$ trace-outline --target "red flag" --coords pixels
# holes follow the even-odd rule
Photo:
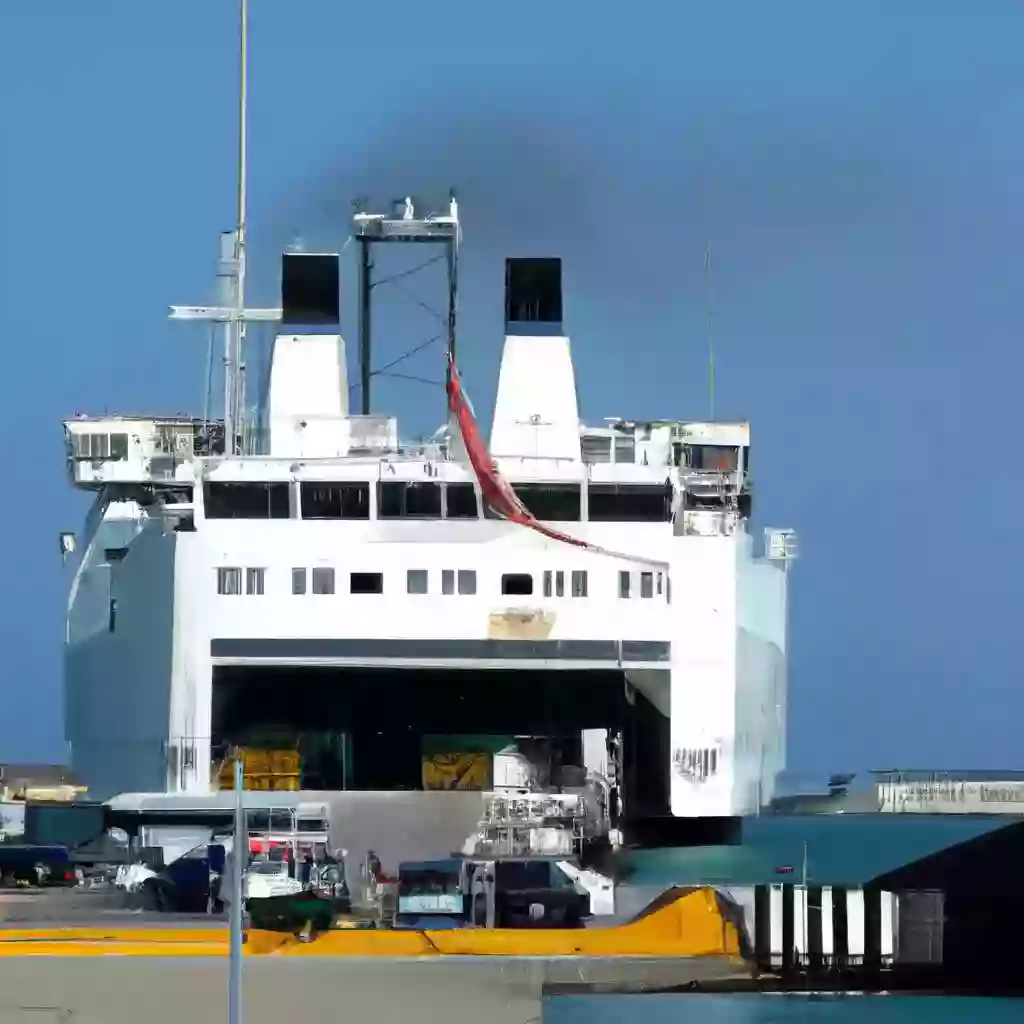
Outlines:
[[[477,478],[484,501],[500,517],[531,529],[549,538],[598,553],[629,560],[663,569],[669,568],[665,562],[613,552],[552,529],[538,522],[523,504],[507,481],[502,477],[484,444],[473,414],[461,385],[459,374],[449,353],[449,372],[448,394],[450,410],[457,420],[470,463]]]

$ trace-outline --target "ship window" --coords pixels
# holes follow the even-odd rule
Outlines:
[[[292,595],[302,595],[306,594],[307,588],[307,573],[305,567],[299,567],[291,569]]]
[[[128,435],[125,433],[116,433],[110,435],[110,459],[120,461],[128,459]]]
[[[260,596],[265,594],[265,568],[261,567],[250,567],[246,569],[246,594],[252,596]]]
[[[409,569],[407,572],[407,593],[420,595],[428,593],[428,581],[429,583],[428,571],[424,569]]]
[[[609,435],[584,434],[581,438],[581,447],[582,461],[587,464],[611,463],[612,459],[611,453],[612,439]]]
[[[442,595],[453,595],[455,592],[455,575],[454,570],[446,569],[442,571]]]
[[[588,572],[585,570],[574,570],[571,575],[571,595],[574,597],[588,597]]]
[[[617,434],[614,437],[614,461],[618,464],[630,464],[635,463],[636,457],[636,446],[634,434]]]
[[[353,572],[350,575],[350,593],[359,595],[372,594],[381,594],[383,590],[383,577],[381,573]]]
[[[335,593],[335,572],[333,567],[313,567],[311,574],[311,587],[313,595],[329,595]]]
[[[549,597],[553,596],[560,597],[564,597],[565,587],[565,573],[561,570],[555,571],[545,570],[543,577],[543,592],[544,596]]]
[[[619,571],[619,597],[625,599],[630,598],[631,580],[630,571]]]
[[[405,518],[441,518],[441,491],[440,484],[432,482],[383,481],[378,483],[378,517],[382,519]]]
[[[640,572],[640,597],[647,599],[653,598],[654,594],[654,581],[652,572]]]
[[[335,483],[306,481],[300,484],[301,513],[302,519],[369,519],[369,484],[365,482],[347,482]]]
[[[656,575],[656,593],[660,596],[663,592],[663,575],[660,571]]]
[[[502,576],[501,589],[502,595],[517,596],[526,596],[533,594],[533,578],[531,574],[517,573],[507,573]]]
[[[579,485],[569,484],[519,484],[514,487],[514,491],[532,515],[538,520],[553,521],[579,521],[581,514],[581,493]]]
[[[477,591],[476,573],[475,570],[459,570],[457,574],[458,592],[461,595],[475,595]]]
[[[265,483],[239,483],[211,482],[204,485],[205,516],[210,519],[289,519],[289,484],[285,482]]]
[[[738,467],[739,450],[737,446],[709,445],[691,445],[688,450],[688,466],[694,470],[735,472]]]
[[[550,598],[553,594],[553,573],[549,570],[545,570],[543,576],[543,595]]]
[[[451,483],[446,486],[446,518],[478,518],[479,514],[476,491],[472,483]]]
[[[108,625],[108,629],[111,633],[115,632],[116,624],[117,600],[113,597],[109,602]]]
[[[218,567],[216,571],[217,573],[217,593],[221,595],[241,595],[242,575],[241,569],[236,567]]]
[[[663,522],[671,520],[672,492],[671,485],[667,483],[662,485],[635,485],[591,484],[589,488],[589,520],[597,522]]]

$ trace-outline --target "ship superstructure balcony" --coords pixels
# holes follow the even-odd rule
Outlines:
[[[87,490],[101,490],[109,485],[142,484],[170,485],[192,483],[194,462],[197,457],[224,452],[223,424],[186,417],[159,418],[124,416],[94,417],[79,416],[64,422],[65,445],[69,474],[74,485]]]

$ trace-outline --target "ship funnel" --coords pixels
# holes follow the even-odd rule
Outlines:
[[[505,334],[519,336],[563,336],[563,315],[561,258],[510,258],[506,260],[505,291]]]
[[[581,461],[580,425],[574,374],[569,341],[563,332],[562,274],[560,258],[509,258],[506,262],[505,295],[505,337],[491,433],[491,454],[497,459],[517,460],[517,471],[542,475],[551,472],[552,459],[576,463]]]
[[[338,254],[310,253],[292,251],[283,253],[281,284],[282,315],[281,322],[284,326],[297,326],[312,327],[335,326],[340,323],[340,260]]]

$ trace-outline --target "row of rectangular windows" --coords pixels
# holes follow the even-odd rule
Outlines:
[[[479,519],[481,506],[474,483],[443,483],[435,481],[378,481],[376,487],[376,519]],[[671,521],[673,490],[670,481],[663,484],[588,484],[587,491],[586,520],[598,522],[662,522]],[[204,485],[205,517],[209,519],[285,519],[293,517],[290,483],[209,482]],[[367,520],[371,519],[371,495],[369,482],[304,482],[299,483],[297,519]],[[584,517],[582,484],[522,484],[513,486],[517,496],[537,519],[548,521],[581,521]],[[484,502],[483,513],[486,518],[493,515]]]
[[[217,572],[217,594],[230,596],[241,595],[259,596],[265,593],[266,568],[262,567],[218,567]],[[293,595],[330,595],[336,593],[336,576],[334,567],[319,566],[307,571],[304,566],[291,569],[291,590]],[[574,597],[588,597],[588,570],[545,570],[542,575],[542,592],[545,597],[562,597],[567,595]],[[635,596],[650,598],[668,594],[668,582],[663,573],[620,571],[619,576],[619,597],[626,599]],[[477,591],[476,570],[442,569],[441,574],[441,595],[475,595]],[[349,594],[383,594],[383,573],[351,572],[349,576]],[[501,594],[509,596],[531,596],[534,592],[534,576],[528,573],[505,573],[501,580]],[[426,594],[430,592],[430,571],[425,569],[408,569],[406,575],[406,590],[408,594]]]

